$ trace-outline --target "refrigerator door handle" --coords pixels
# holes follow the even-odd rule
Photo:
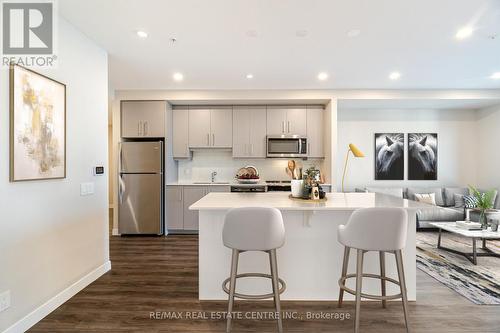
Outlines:
[[[118,172],[121,173],[122,171],[122,144],[120,141],[118,144]]]
[[[123,204],[124,186],[124,182],[121,173],[119,176],[119,187],[118,192],[119,200],[120,204]]]

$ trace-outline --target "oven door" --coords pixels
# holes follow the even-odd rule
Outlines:
[[[307,139],[299,137],[276,137],[268,136],[267,141],[267,157],[278,157],[276,158],[285,157],[307,157]]]

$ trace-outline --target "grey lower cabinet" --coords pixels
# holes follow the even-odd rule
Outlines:
[[[198,211],[189,210],[189,208],[192,204],[196,202],[202,198],[207,194],[207,188],[203,186],[185,186],[183,190],[183,200],[184,222],[184,230],[198,230],[199,218]]]
[[[166,189],[166,222],[168,233],[196,233],[198,230],[198,226],[199,220],[198,211],[194,211],[188,210],[190,206],[210,192],[230,192],[230,186],[220,185],[201,186],[191,185],[168,185]]]
[[[165,194],[166,202],[166,225],[168,230],[184,230],[183,217],[183,186],[167,186]]]

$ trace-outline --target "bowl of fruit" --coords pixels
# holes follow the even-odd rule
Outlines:
[[[244,184],[255,184],[260,182],[260,177],[256,168],[252,166],[247,166],[239,169],[235,177],[238,182]]]

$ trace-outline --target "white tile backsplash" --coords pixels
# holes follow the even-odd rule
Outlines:
[[[194,151],[192,160],[180,160],[178,163],[178,177],[180,182],[209,181],[213,171],[217,171],[216,181],[229,181],[233,180],[239,168],[249,165],[255,166],[259,171],[262,180],[288,180],[290,179],[285,170],[287,166],[288,159],[233,159],[231,150],[224,150],[208,149],[206,150],[198,150]],[[309,160],[295,159],[296,163],[303,166],[304,170],[313,165],[322,169],[323,160]]]

